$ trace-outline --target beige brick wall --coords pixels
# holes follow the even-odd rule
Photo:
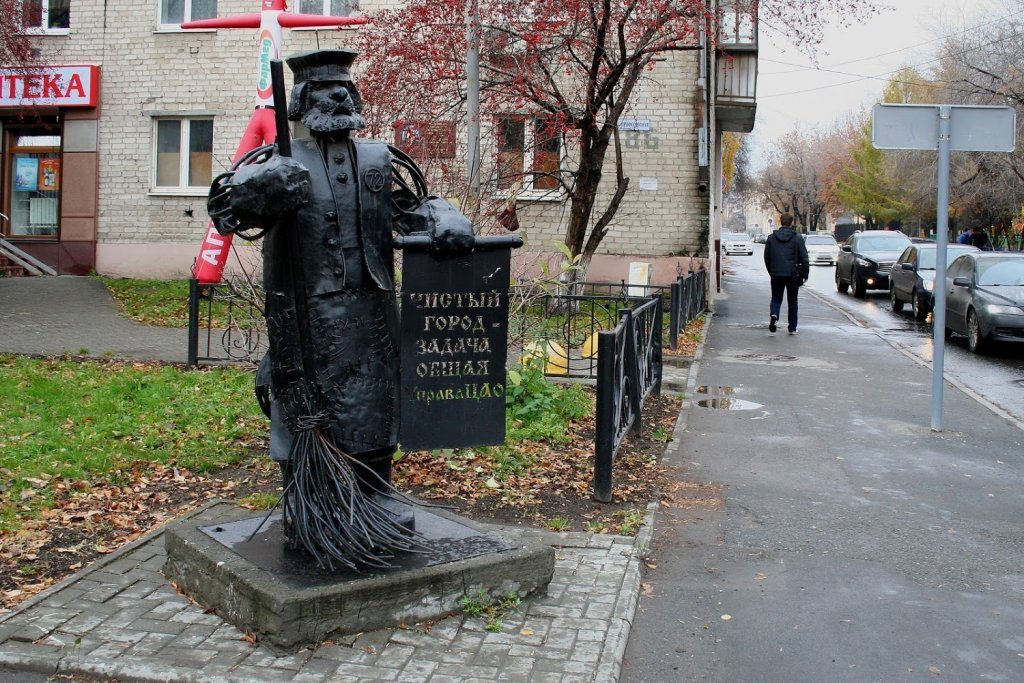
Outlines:
[[[207,223],[205,196],[162,196],[151,193],[153,115],[205,114],[214,116],[214,175],[228,167],[253,106],[256,65],[256,30],[243,29],[202,32],[157,31],[157,0],[73,0],[71,36],[41,38],[48,60],[60,63],[93,63],[101,65],[100,172],[98,246],[101,262],[110,268],[111,259],[101,256],[105,247],[132,246],[132,254],[151,244],[155,263],[159,265],[162,253],[175,262],[166,264],[169,272],[184,273],[190,263],[181,263],[187,248],[163,249],[165,245],[195,245],[196,254]],[[697,194],[697,130],[699,126],[696,53],[686,51],[657,64],[639,88],[626,118],[651,120],[651,133],[625,133],[624,159],[631,186],[601,251],[607,254],[664,256],[705,252],[709,200]],[[552,251],[552,241],[562,240],[569,207],[560,201],[521,204],[522,224],[532,249]],[[346,46],[351,40],[353,31],[284,31],[284,54],[308,49]],[[219,0],[219,17],[258,11],[259,0]],[[656,190],[641,190],[641,178],[657,180]],[[604,177],[614,178],[611,150]]]
[[[666,61],[658,63],[636,90],[622,119],[650,120],[651,132],[622,132],[624,175],[630,179],[629,189],[598,253],[637,256],[695,255],[706,251],[707,199],[697,194],[697,130],[699,126],[696,52],[672,54]],[[535,224],[523,220],[534,249],[549,251],[553,242],[563,240],[568,209],[538,205],[527,210],[527,216],[538,216]],[[607,204],[615,179],[614,149],[609,149],[604,168],[602,187],[594,213],[595,219]]]

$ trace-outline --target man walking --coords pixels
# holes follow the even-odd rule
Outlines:
[[[788,303],[787,319],[789,335],[797,335],[798,315],[797,295],[799,287],[807,280],[809,273],[809,258],[803,238],[793,228],[793,215],[784,212],[780,217],[780,227],[767,238],[764,251],[764,261],[770,277],[771,295],[769,333],[775,335],[784,292]]]

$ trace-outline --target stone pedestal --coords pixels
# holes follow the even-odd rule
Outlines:
[[[495,599],[513,592],[522,597],[547,586],[553,573],[554,551],[550,546],[527,544],[480,530],[472,522],[445,512],[413,508],[416,530],[428,540],[425,552],[399,554],[390,570],[357,573],[346,570],[331,572],[321,571],[307,555],[286,549],[279,514],[260,526],[265,516],[221,501],[171,526],[166,533],[167,560],[163,572],[186,594],[276,650],[289,651],[320,642],[333,634],[356,633],[438,618],[459,610],[461,597],[483,590]]]

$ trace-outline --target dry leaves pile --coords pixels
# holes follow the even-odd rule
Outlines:
[[[650,396],[644,406],[641,435],[629,435],[620,448],[614,464],[613,489],[614,501],[608,505],[592,501],[594,438],[594,419],[592,415],[570,425],[570,441],[564,445],[530,442],[517,449],[517,456],[526,460],[527,465],[518,471],[501,473],[500,456],[485,451],[427,452],[411,453],[396,466],[395,485],[425,500],[440,502],[474,519],[505,523],[526,523],[566,530],[635,533],[636,522],[625,521],[643,512],[644,508],[671,487],[665,469],[658,461],[665,449],[679,414],[680,398],[666,395],[660,397]]]
[[[191,509],[213,498],[236,499],[256,490],[273,490],[278,484],[276,470],[266,463],[247,469],[229,468],[212,475],[201,476],[170,464],[138,461],[117,479],[128,482],[118,486],[99,479],[91,482],[43,476],[30,482],[35,488],[24,493],[37,495],[50,494],[53,502],[35,519],[26,520],[18,531],[0,533],[0,613],[45,588],[100,556],[111,552]]]

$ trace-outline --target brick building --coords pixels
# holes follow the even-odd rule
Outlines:
[[[0,230],[7,241],[64,273],[160,277],[188,276],[208,224],[204,203],[211,178],[228,167],[253,108],[257,65],[255,29],[180,30],[181,21],[258,12],[261,0],[36,0],[25,4],[41,58],[36,71],[0,67],[0,124],[3,140],[0,210],[9,217]],[[674,278],[678,262],[714,253],[718,222],[720,129],[749,130],[753,120],[752,91],[722,108],[722,85],[741,60],[721,60],[721,50],[675,53],[658,62],[636,94],[621,126],[626,170],[632,185],[591,269],[590,279],[625,279],[630,260],[654,262],[655,281]],[[526,191],[519,202],[520,220],[533,252],[551,252],[564,233],[565,202],[558,195]],[[315,48],[350,47],[355,29],[327,30],[292,29],[284,32],[284,54]],[[302,13],[350,14],[352,2],[334,0],[292,0],[291,9]],[[521,145],[510,150],[482,149],[485,169],[504,153],[523,154],[522,167],[528,170],[539,147],[529,145],[528,125]],[[741,112],[740,123],[720,113]],[[364,0],[364,11],[377,0]],[[519,257],[536,261],[536,253]]]

